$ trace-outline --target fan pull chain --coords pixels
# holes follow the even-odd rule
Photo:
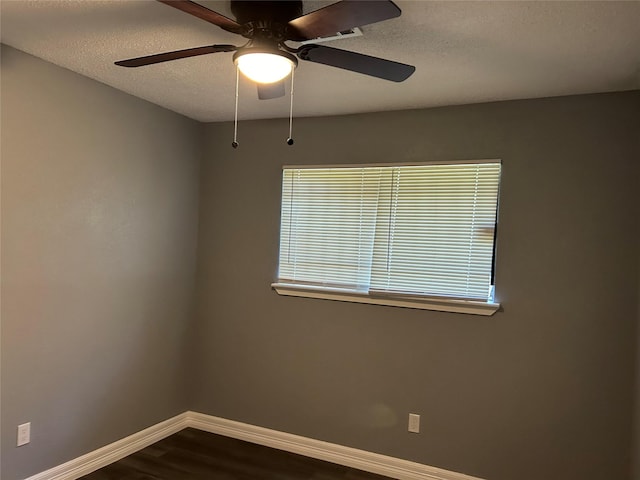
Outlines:
[[[291,72],[291,83],[290,102],[290,106],[289,129],[289,136],[286,142],[290,146],[294,144],[294,141],[292,137],[292,124],[293,110],[294,88],[294,76],[295,68],[293,68]]]
[[[234,138],[232,144],[232,146],[234,149],[238,147],[237,136],[238,114],[238,110],[239,88],[239,69],[240,68],[236,67],[236,80],[235,101],[235,105],[234,128]]]

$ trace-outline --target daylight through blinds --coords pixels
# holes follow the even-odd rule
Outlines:
[[[396,166],[382,166],[311,168],[284,168],[283,176],[280,252],[278,283],[323,288],[336,288],[368,294],[450,297],[477,300],[490,300],[498,193],[501,165],[496,161]]]

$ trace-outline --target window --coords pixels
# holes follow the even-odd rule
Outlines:
[[[498,195],[501,166],[500,161],[486,161],[436,163],[409,165],[391,165],[319,167],[284,167],[283,176],[279,267],[278,280],[272,285],[280,294],[492,315],[499,306],[493,299],[493,281]]]

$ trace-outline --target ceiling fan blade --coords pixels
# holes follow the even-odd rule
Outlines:
[[[299,50],[298,55],[300,59],[331,66],[379,78],[396,82],[401,82],[405,80],[415,72],[414,66],[357,53],[319,45],[306,45]]]
[[[212,45],[169,52],[134,58],[115,62],[115,65],[127,67],[137,67],[165,62],[168,61],[213,53],[234,51],[238,48],[233,45]]]
[[[401,10],[391,0],[342,0],[341,2],[335,3],[292,20],[288,23],[290,40],[299,41],[328,36],[354,28],[401,16]]]
[[[242,26],[235,21],[223,15],[209,9],[199,4],[189,0],[156,0],[158,1],[213,24],[218,26],[223,29],[230,32],[240,34],[242,31]]]
[[[277,98],[285,96],[285,86],[284,81],[280,81],[275,83],[267,84],[257,84],[258,98],[261,100],[265,100]]]

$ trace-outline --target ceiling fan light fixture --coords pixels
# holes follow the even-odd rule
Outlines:
[[[267,84],[277,82],[287,77],[297,65],[297,59],[292,55],[282,51],[269,51],[250,49],[237,52],[233,58],[234,62],[240,71],[247,77],[255,82]]]

